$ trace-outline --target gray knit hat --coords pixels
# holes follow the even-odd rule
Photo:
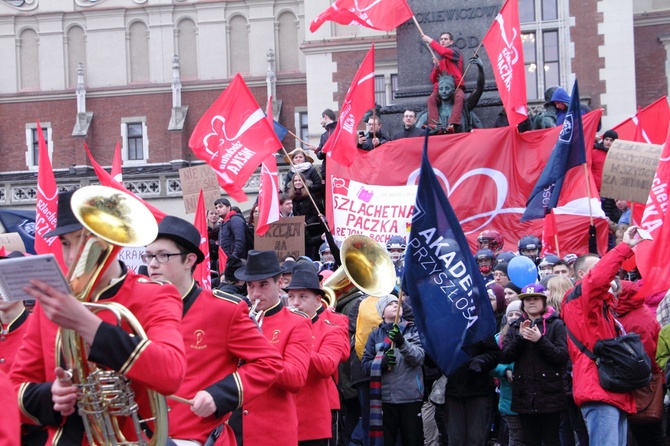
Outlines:
[[[380,317],[383,317],[383,314],[386,307],[393,302],[398,302],[398,298],[395,296],[391,294],[386,296],[380,297],[377,303],[376,307]]]

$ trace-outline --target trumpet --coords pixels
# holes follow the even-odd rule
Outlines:
[[[111,312],[118,326],[128,326],[133,336],[146,339],[146,334],[136,317],[124,306],[115,302],[98,302],[93,292],[105,270],[116,260],[116,255],[123,246],[144,246],[154,240],[158,230],[155,219],[148,209],[135,197],[112,188],[101,186],[87,186],[76,191],[72,197],[71,204],[74,215],[89,232],[83,241],[67,277],[75,297],[94,313]],[[167,405],[163,396],[154,391],[147,390],[147,398],[151,407],[151,417],[140,419],[140,410],[132,384],[126,376],[115,371],[105,369],[87,360],[89,347],[75,330],[59,329],[56,355],[62,358],[61,364],[71,377],[72,383],[79,388],[77,405],[79,415],[82,417],[89,445],[118,445],[157,446],[167,444]],[[142,425],[153,420],[153,435],[149,441],[146,437]],[[135,439],[127,439],[123,429],[124,424],[134,427]],[[133,228],[142,228],[141,233]]]
[[[251,318],[255,321],[259,328],[262,326],[264,314],[264,310],[257,310],[257,307],[260,302],[260,299],[256,299],[253,304],[249,311],[249,314]]]

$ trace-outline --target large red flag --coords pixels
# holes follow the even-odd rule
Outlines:
[[[670,208],[668,204],[668,183],[670,179],[670,131],[668,131],[663,149],[649,195],[641,222],[641,226],[651,234],[654,240],[642,242],[635,247],[637,265],[644,280],[644,284],[640,290],[640,294],[647,296],[670,289],[670,266],[665,255],[670,251]]]
[[[549,213],[546,214],[543,221],[542,242],[542,249],[540,255],[543,257],[548,254],[552,254],[560,257],[560,250],[556,243],[558,239],[558,233],[555,216],[553,212],[554,209],[550,209]]]
[[[670,122],[670,106],[669,108],[667,97],[661,97],[648,106],[641,110],[635,115],[614,126],[613,129],[617,132],[619,139],[630,141],[634,141],[645,142],[653,144],[663,144],[666,137]],[[637,134],[643,135],[641,140],[636,139]]]
[[[120,145],[117,140],[111,171],[111,175],[118,183],[122,184],[122,159]]]
[[[200,232],[201,238],[199,247],[205,256],[204,261],[197,265],[194,272],[194,277],[203,289],[211,289],[211,280],[210,257],[207,220],[206,213],[206,208],[204,202],[204,196],[201,188],[199,195],[199,197],[195,212],[194,225],[198,230]]]
[[[507,0],[483,39],[484,44],[491,60],[498,90],[502,100],[510,126],[515,126],[527,118],[527,103],[524,60],[517,0]]]
[[[261,181],[258,198],[258,203],[259,215],[255,227],[255,232],[261,236],[267,232],[271,223],[279,220],[279,199],[278,192],[279,188],[277,167],[275,155],[272,152],[263,162],[261,168]],[[268,99],[267,114],[267,118],[271,125],[274,125],[272,109],[272,97]]]
[[[189,141],[189,146],[198,157],[208,163],[216,172],[219,183],[230,196],[239,202],[246,201],[246,196],[242,190],[245,183],[258,166],[270,155],[274,153],[281,147],[281,143],[276,136],[272,125],[268,123],[263,112],[239,73],[201,118],[194,130]]]
[[[38,152],[39,162],[37,183],[38,183],[36,203],[35,238],[34,247],[36,253],[41,254],[51,253],[55,255],[61,267],[64,271],[67,269],[63,259],[61,245],[59,238],[57,237],[44,238],[44,234],[56,228],[57,215],[58,190],[47,147],[42,130],[41,124],[37,120]]]
[[[414,16],[406,0],[336,0],[333,4],[316,18],[312,22],[310,26],[310,31],[315,32],[326,20],[334,21],[342,25],[357,24],[373,29],[385,31],[391,31]]]
[[[350,166],[353,162],[358,152],[356,140],[357,123],[362,119],[367,110],[374,107],[374,43],[360,66],[351,84],[341,108],[339,119],[336,127],[323,148],[323,153],[329,153],[334,160],[343,165]]]
[[[151,205],[144,200],[143,199],[127,189],[123,184],[115,180],[110,173],[109,173],[103,168],[97,162],[93,157],[91,152],[86,143],[84,143],[84,147],[88,155],[97,177],[102,185],[114,188],[121,191],[132,195],[139,200],[151,211],[157,222],[159,222],[167,215],[157,208]]]

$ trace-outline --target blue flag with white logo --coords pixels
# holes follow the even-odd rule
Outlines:
[[[496,322],[484,282],[459,222],[429,162],[427,153],[428,137],[426,137],[415,206],[405,258],[405,269],[403,277],[403,288],[409,295],[422,345],[444,374],[448,376],[470,358],[466,347],[495,334]]]
[[[548,211],[557,206],[564,178],[568,170],[579,165],[586,163],[586,159],[583,129],[580,107],[578,84],[575,79],[572,91],[570,104],[557,142],[546,165],[533,189],[526,205],[526,209],[520,221],[544,218]]]

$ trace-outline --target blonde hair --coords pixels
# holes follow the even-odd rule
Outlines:
[[[560,313],[560,308],[562,300],[566,292],[574,286],[573,281],[563,275],[558,275],[549,279],[547,283],[547,304],[553,307],[556,311]]]

